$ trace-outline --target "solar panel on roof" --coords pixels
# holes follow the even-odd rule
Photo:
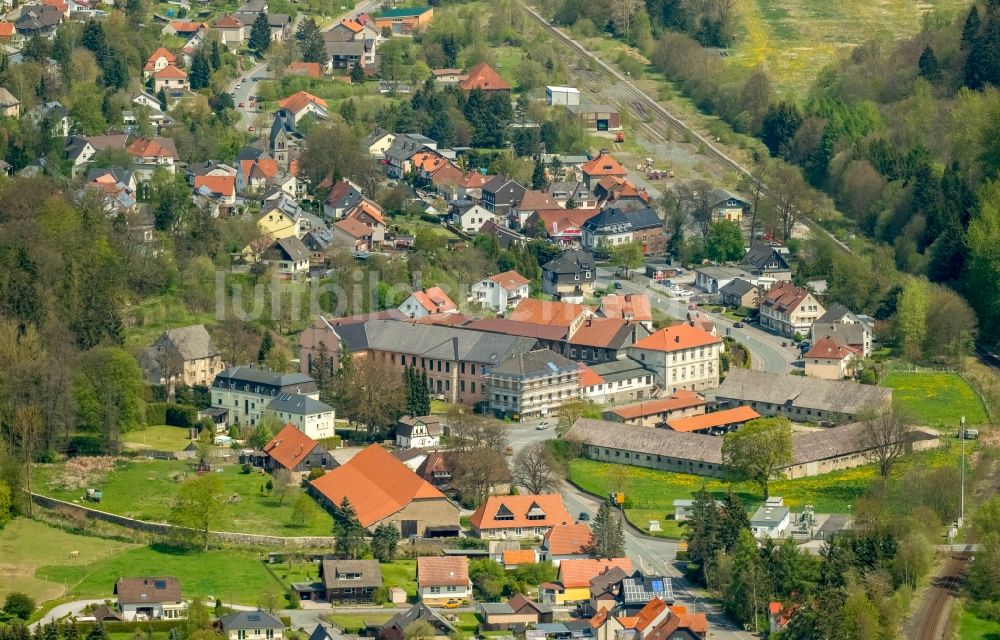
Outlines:
[[[664,586],[663,580],[653,580],[651,583],[652,589],[657,592],[660,592],[664,590],[663,586]]]
[[[261,619],[260,615],[255,613],[252,613],[247,616],[248,621],[253,622],[259,622]]]
[[[154,587],[157,589],[165,589],[166,587],[166,582],[163,580],[158,580],[154,581]]]

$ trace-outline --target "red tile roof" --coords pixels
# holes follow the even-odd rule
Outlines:
[[[473,171],[466,174],[460,182],[459,186],[468,189],[480,188],[486,184],[492,176],[487,176],[475,171]]]
[[[182,33],[186,33],[195,32],[208,26],[205,23],[177,21],[172,21],[171,24],[175,32]]]
[[[606,176],[610,175],[625,176],[627,172],[621,164],[605,151],[601,151],[596,157],[583,165],[581,169],[584,175],[595,176]]]
[[[467,587],[469,583],[468,570],[468,558],[464,556],[457,556],[435,557],[422,556],[417,558],[417,578],[419,587],[448,586]]]
[[[15,27],[13,23],[5,21],[0,21],[0,37],[12,37],[15,31]]]
[[[364,27],[360,24],[349,18],[341,19],[340,25],[344,26],[350,31],[354,33],[360,32]]]
[[[706,405],[707,403],[702,397],[692,391],[684,390],[677,390],[670,397],[645,401],[618,407],[610,410],[615,414],[625,419],[631,419],[654,415],[665,412],[680,410]]]
[[[215,28],[227,28],[225,29],[241,28],[245,25],[229,13],[218,20],[215,22]]]
[[[287,69],[288,73],[295,75],[305,75],[314,78],[321,78],[321,65],[318,63],[314,63],[297,61],[290,64]]]
[[[653,321],[649,296],[645,294],[628,293],[623,295],[615,294],[605,296],[601,298],[600,310],[605,317],[630,319],[638,322],[645,321]]]
[[[854,349],[839,344],[832,338],[828,336],[817,339],[808,352],[803,356],[806,358],[817,358],[842,360],[856,353]]]
[[[559,202],[543,191],[539,190],[529,190],[524,193],[520,202],[517,207],[519,211],[551,210],[559,207]]]
[[[580,316],[590,310],[583,305],[527,298],[521,301],[508,317],[509,320],[569,328]]]
[[[634,567],[630,558],[615,558],[613,559],[568,559],[561,562],[559,568],[559,581],[566,588],[589,587],[590,579],[613,567],[617,567],[629,574],[634,573]]]
[[[263,449],[275,462],[285,469],[292,470],[305,458],[309,455],[318,443],[299,430],[293,424],[288,424],[271,439]]]
[[[524,564],[531,564],[536,562],[535,552],[529,549],[527,550],[505,550],[502,555],[503,559],[503,564],[508,566]]]
[[[722,339],[688,323],[681,323],[660,330],[644,338],[632,345],[637,348],[665,352],[669,352],[720,343]]]
[[[168,64],[167,66],[154,74],[155,79],[187,79],[187,73],[181,69],[172,64]]]
[[[277,174],[278,166],[275,160],[268,158],[260,158],[255,160],[248,159],[241,161],[241,167],[245,179],[249,180],[255,172],[267,179],[273,178]]]
[[[482,90],[511,90],[512,86],[503,79],[494,69],[484,62],[476,65],[469,70],[465,79],[459,83],[462,89],[469,91],[477,89]]]
[[[581,371],[578,385],[581,387],[588,387],[598,385],[604,383],[604,379],[592,369],[584,363],[580,363],[580,367]]]
[[[149,57],[143,69],[147,71],[152,71],[157,60],[162,57],[167,61],[168,65],[176,63],[176,56],[166,49],[167,48],[160,47],[153,52]]]
[[[597,214],[599,210],[595,208],[571,209],[554,208],[552,209],[538,209],[535,213],[544,225],[547,233],[554,236],[564,232],[568,228],[573,228],[580,229],[585,222]]]
[[[329,106],[325,100],[304,91],[299,91],[279,101],[279,107],[293,113],[298,113],[304,109],[311,103],[321,106],[324,110]]]
[[[542,527],[549,527],[559,524],[567,524],[573,521],[572,517],[566,509],[559,494],[525,494],[514,496],[490,496],[469,519],[475,529],[487,531],[495,529]],[[542,515],[542,519],[529,520],[529,514],[532,510]],[[496,519],[499,512],[512,518],[500,520]]]
[[[178,155],[172,140],[164,138],[155,138],[151,139],[143,138],[138,138],[126,148],[126,152],[133,156],[142,158],[163,157],[172,157],[178,160]]]
[[[661,599],[657,597],[651,600],[637,613],[635,622],[632,628],[637,631],[642,632],[657,620],[659,616],[665,613],[670,616],[667,604]]]
[[[369,226],[354,218],[346,218],[343,220],[336,222],[333,226],[352,237],[358,239],[372,235],[372,230]]]
[[[380,206],[376,203],[364,197],[361,202],[349,211],[347,213],[345,217],[356,218],[364,214],[381,224],[385,226],[385,221],[383,212]]]
[[[668,420],[667,424],[671,430],[682,432],[690,432],[719,427],[736,423],[742,423],[762,417],[748,405],[734,408],[700,415]]]
[[[512,290],[525,285],[529,284],[529,280],[514,270],[510,270],[502,273],[490,276],[488,278],[502,287],[507,290]]]
[[[765,292],[761,301],[761,305],[774,308],[783,313],[789,313],[793,311],[810,295],[807,290],[797,287],[789,282],[780,281],[774,284],[769,290]]]
[[[63,0],[41,0],[42,4],[56,8],[59,12],[65,14],[68,10],[68,3]]]
[[[543,539],[550,555],[575,555],[588,553],[593,544],[593,535],[589,526],[581,523],[552,526],[551,530],[545,534]]]
[[[235,193],[235,176],[196,176],[194,183],[195,190],[201,187],[206,187],[211,191],[227,197],[232,197]]]
[[[628,322],[619,318],[603,318],[591,316],[569,337],[570,343],[574,345],[605,348],[610,347],[616,338],[622,336],[623,331],[630,326]]]
[[[430,313],[443,313],[454,310],[457,310],[457,306],[441,288],[436,286],[427,288],[421,291],[416,291],[411,294],[421,306]]]
[[[418,476],[379,445],[373,444],[364,449],[347,462],[310,483],[313,487],[331,503],[339,505],[345,496],[355,508],[360,524],[366,528],[397,512],[415,500],[448,500],[440,491]]]

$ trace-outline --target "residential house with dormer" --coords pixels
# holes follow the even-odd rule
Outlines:
[[[737,266],[759,279],[766,278],[776,281],[791,281],[792,275],[790,267],[784,256],[777,248],[762,242],[754,242]]]
[[[458,313],[458,307],[440,287],[434,286],[414,292],[396,308],[411,318],[421,318],[431,315]]]
[[[797,287],[788,282],[778,282],[761,296],[760,307],[760,324],[762,328],[768,329],[786,337],[792,337],[796,335],[805,336],[809,335],[814,322],[827,312],[820,302],[808,290]]]
[[[483,539],[512,539],[544,536],[553,526],[573,523],[573,519],[567,510],[559,494],[524,494],[515,496],[490,496],[469,519],[473,534]]]
[[[395,430],[395,438],[396,446],[406,449],[424,449],[435,448],[439,446],[442,433],[442,426],[438,417],[434,416],[403,416],[398,420]]]

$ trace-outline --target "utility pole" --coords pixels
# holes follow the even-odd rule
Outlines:
[[[966,439],[965,426],[965,417],[964,415],[960,417],[961,458],[961,499],[960,506],[959,529],[964,525],[965,482],[965,443]]]

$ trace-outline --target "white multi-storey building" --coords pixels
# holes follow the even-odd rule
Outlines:
[[[690,321],[662,329],[635,343],[629,350],[629,356],[655,371],[658,382],[670,393],[683,389],[695,391],[717,387],[719,383],[719,358],[724,346],[721,338],[705,331]]]

